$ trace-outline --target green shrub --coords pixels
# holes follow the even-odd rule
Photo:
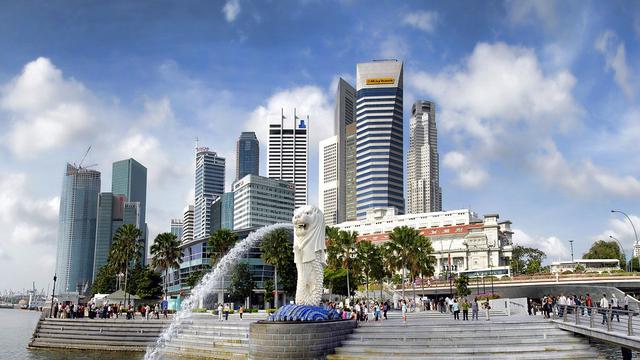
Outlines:
[[[195,308],[191,311],[194,313],[206,313],[207,311],[207,309],[201,308]]]
[[[276,312],[278,310],[274,308],[269,308],[271,309],[266,309],[266,311],[268,314],[272,314]]]
[[[245,312],[252,313],[258,313],[259,311],[259,309],[257,308],[250,308],[245,310],[247,311]]]

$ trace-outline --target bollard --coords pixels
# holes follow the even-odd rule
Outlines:
[[[610,307],[607,311],[606,309],[606,317],[607,331],[610,332],[611,330],[611,322],[612,310]]]
[[[593,322],[595,310],[594,312],[592,308],[591,311],[589,315],[590,319],[589,320],[589,327],[592,328],[593,328],[594,323],[593,325]]]
[[[632,324],[633,319],[632,314],[631,312],[627,312],[628,320],[628,336],[633,336],[633,322]]]

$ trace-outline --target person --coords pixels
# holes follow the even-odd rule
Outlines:
[[[468,314],[470,305],[466,298],[465,298],[461,306],[462,308],[463,317],[463,321],[468,321]]]
[[[472,313],[472,320],[479,320],[478,318],[479,308],[478,301],[477,297],[476,297],[471,305]]]
[[[528,315],[532,316],[532,306],[533,308],[532,299],[528,297],[527,297],[527,307]]]
[[[490,312],[491,307],[489,303],[489,300],[487,300],[484,304],[485,311],[486,321],[490,321],[490,315],[489,310]]]
[[[239,311],[240,320],[242,320],[243,319],[244,307],[245,306],[240,306]]]
[[[163,312],[164,318],[164,319],[168,319],[168,301],[169,300],[165,299],[161,302],[161,307]]]
[[[562,292],[558,300],[558,315],[561,319],[562,318],[564,314],[564,310],[566,309],[567,305],[567,300]]]
[[[388,302],[385,302],[383,305],[383,316],[385,320],[389,319],[387,317],[387,313],[389,309],[389,305]]]
[[[457,299],[455,299],[453,304],[452,305],[452,311],[454,316],[454,320],[459,320],[460,307]]]
[[[227,321],[228,319],[229,314],[230,310],[229,305],[227,304],[225,304],[223,309],[224,313],[224,320]]]
[[[374,315],[375,321],[378,321],[380,316],[380,307],[378,303],[376,301],[374,309]]]
[[[611,315],[611,320],[613,320],[613,317],[616,316],[618,322],[620,322],[619,313],[619,311],[616,311],[620,309],[619,302],[619,301],[615,294],[612,294],[611,299],[611,310],[612,308]]]
[[[593,305],[592,299],[589,293],[586,294],[585,304],[587,308],[587,313],[590,317]]]
[[[629,302],[628,297],[625,293],[624,296],[621,301],[622,301],[622,304],[625,311],[628,311],[629,309]]]
[[[405,300],[403,298],[402,303],[402,307],[401,307],[403,323],[404,321],[406,324],[407,317],[407,305]]]
[[[147,303],[145,306],[145,319],[148,320],[150,319],[150,316],[151,308]]]
[[[160,308],[158,303],[156,303],[154,308],[154,312],[156,316],[156,319],[159,320],[159,318]]]
[[[599,304],[601,309],[602,317],[602,323],[604,326],[605,322],[605,321],[609,321],[608,317],[607,316],[607,310],[609,306],[609,303],[606,297],[606,294],[603,294]]]
[[[57,318],[59,308],[59,304],[58,303],[54,303],[56,304],[53,307],[53,318]]]
[[[355,305],[351,310],[350,316],[349,319],[352,320],[356,320],[357,323],[358,321],[358,312],[356,310]]]

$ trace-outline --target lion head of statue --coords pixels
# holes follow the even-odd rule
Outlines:
[[[296,209],[292,220],[294,227],[294,232],[297,238],[306,238],[320,231],[324,239],[324,218],[322,213],[316,206],[306,205]]]

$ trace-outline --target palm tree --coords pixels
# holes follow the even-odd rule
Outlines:
[[[415,296],[415,280],[418,275],[420,275],[423,293],[424,293],[424,276],[431,277],[435,270],[435,264],[436,260],[433,254],[434,250],[431,243],[430,239],[422,235],[416,238],[415,249],[415,258],[411,267],[413,282],[413,290]]]
[[[340,230],[337,241],[337,248],[338,252],[337,255],[337,259],[346,270],[347,272],[347,297],[351,296],[349,279],[350,273],[349,271],[352,265],[352,257],[355,252],[356,241],[357,239],[358,233],[354,231],[348,231]]]
[[[405,287],[406,271],[407,269],[411,270],[411,266],[416,263],[416,244],[420,236],[421,236],[419,230],[405,226],[395,227],[389,236],[388,248],[389,247],[391,255],[394,259],[393,263],[394,270],[402,269],[402,297],[405,298]]]
[[[176,235],[171,233],[161,233],[155,238],[154,243],[151,247],[150,250],[152,257],[152,267],[164,270],[165,274],[164,281],[164,292],[165,300],[167,295],[168,275],[168,270],[180,267],[179,261],[182,255],[179,242]]]
[[[213,266],[225,256],[228,252],[235,244],[237,242],[238,238],[237,234],[232,231],[228,229],[224,229],[217,230],[211,234],[208,240],[209,253],[211,261],[211,265]],[[221,287],[222,297],[224,301],[224,276],[221,276]]]
[[[382,259],[380,255],[380,249],[376,246],[372,244],[372,241],[359,241],[356,246],[356,261],[361,269],[366,281],[366,296],[369,300],[369,279],[374,275],[374,271],[379,270],[378,267],[381,267]]]
[[[278,309],[278,267],[283,268],[288,263],[292,261],[293,247],[292,249],[291,233],[285,229],[280,228],[269,233],[263,237],[261,246],[262,254],[261,256],[264,262],[273,266],[274,266],[274,288],[276,296],[274,298],[274,307]]]
[[[140,261],[143,246],[138,240],[143,236],[142,231],[132,224],[124,224],[116,232],[113,239],[113,244],[110,250],[109,257],[110,263],[114,266],[116,271],[120,273],[124,272],[125,278],[124,291],[127,292],[128,270],[132,262],[135,264]]]

